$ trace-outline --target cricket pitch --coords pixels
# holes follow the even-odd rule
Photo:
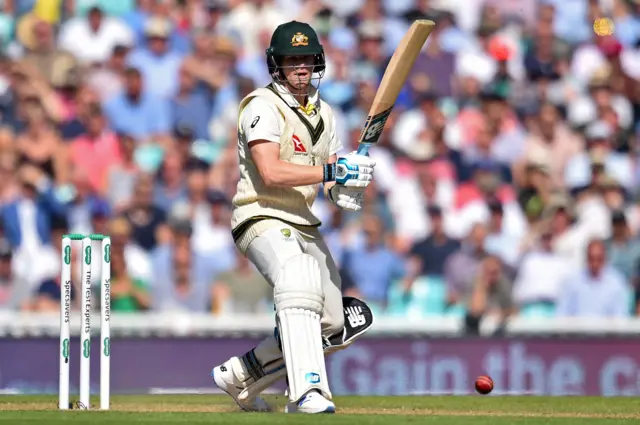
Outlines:
[[[309,425],[329,421],[333,424],[374,424],[387,425],[391,422],[417,424],[460,425],[472,423],[476,425],[547,424],[571,425],[586,424],[640,424],[640,405],[635,398],[565,397],[463,396],[361,397],[335,397],[338,413],[332,416],[324,415],[286,415],[281,413],[286,401],[284,397],[270,396],[267,401],[277,409],[277,413],[243,413],[228,397],[215,395],[191,395],[177,396],[155,395],[135,396],[113,396],[110,411],[93,410],[89,411],[58,411],[56,396],[4,396],[0,398],[0,424],[29,424],[44,423],[48,424],[85,423],[89,420],[97,424],[228,424],[300,424]],[[97,397],[91,401],[95,406],[99,405]]]

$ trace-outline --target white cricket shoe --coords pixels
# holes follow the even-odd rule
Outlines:
[[[250,412],[269,412],[271,409],[264,399],[258,396],[251,400],[240,400],[238,396],[244,388],[238,383],[233,370],[233,358],[226,362],[212,369],[211,374],[213,380],[218,387],[219,388],[233,398],[236,403],[242,410]]]
[[[336,409],[334,403],[326,398],[317,390],[311,390],[296,403],[289,402],[285,407],[285,413],[306,413],[310,414],[325,413],[335,413]]]

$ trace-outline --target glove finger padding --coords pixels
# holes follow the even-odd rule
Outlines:
[[[370,183],[372,179],[372,175],[370,174],[362,174],[362,173],[358,176],[358,180],[347,180],[345,184],[341,186],[355,188],[359,188],[363,189],[369,186]]]
[[[359,211],[362,207],[364,199],[364,190],[352,188],[337,184],[332,187],[331,192],[331,200],[342,209],[353,211]]]

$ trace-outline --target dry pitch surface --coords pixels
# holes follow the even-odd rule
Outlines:
[[[112,398],[112,409],[107,412],[97,410],[89,411],[57,411],[55,397],[29,396],[0,396],[0,423],[4,425],[15,424],[116,424],[120,425],[131,424],[295,424],[312,425],[316,423],[347,424],[382,424],[386,425],[409,424],[468,425],[560,424],[564,425],[599,424],[635,425],[640,424],[640,403],[634,398],[560,397],[457,397],[336,397],[337,415],[287,415],[280,413],[242,413],[227,397],[212,395],[190,395],[186,396],[117,396]],[[272,397],[268,400],[281,411],[285,401],[283,397]]]

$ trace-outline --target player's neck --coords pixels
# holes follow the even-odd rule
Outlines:
[[[304,93],[302,94],[298,94],[290,87],[289,86],[289,90],[291,94],[294,98],[302,107],[306,107],[307,106],[308,98],[308,94]]]
[[[293,95],[296,100],[301,106],[306,107],[307,105],[308,100],[308,96],[306,95]]]
[[[287,83],[283,84],[286,89],[295,100],[304,108],[308,105],[307,104],[309,98],[309,94],[307,93],[297,93],[301,90],[297,89],[287,82]]]

